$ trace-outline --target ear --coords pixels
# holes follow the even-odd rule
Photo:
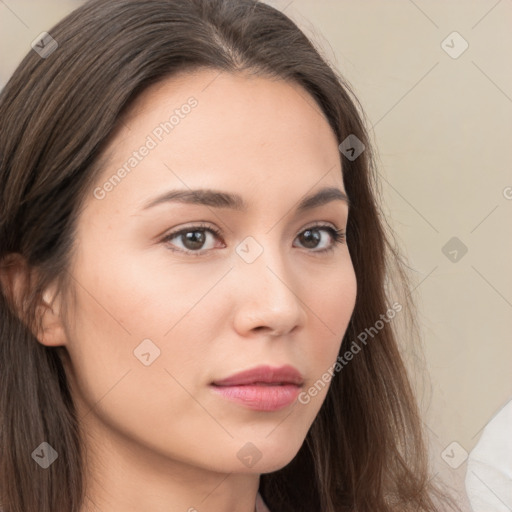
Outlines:
[[[1,261],[0,270],[0,285],[16,315],[28,326],[25,309],[26,299],[31,287],[34,283],[35,271],[31,269],[22,254],[10,254]],[[40,343],[47,346],[58,346],[66,344],[65,331],[61,316],[61,301],[54,284],[43,291],[42,296],[36,307],[36,321],[33,333]]]

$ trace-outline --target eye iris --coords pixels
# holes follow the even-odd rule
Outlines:
[[[310,248],[314,248],[319,243],[321,239],[321,235],[320,235],[318,230],[314,229],[308,229],[303,232],[303,234],[301,238],[306,241],[304,242],[306,243],[302,242],[306,247]],[[312,246],[311,244],[312,241]]]
[[[192,250],[201,248],[205,241],[205,232],[197,230],[195,231],[190,231],[182,235],[184,244],[188,249]]]

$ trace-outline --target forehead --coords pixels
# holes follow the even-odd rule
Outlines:
[[[289,192],[294,184],[304,193],[325,176],[325,185],[341,184],[341,164],[336,137],[324,115],[312,97],[298,84],[265,76],[246,73],[227,73],[214,70],[201,70],[179,74],[151,86],[138,96],[120,121],[118,129],[107,150],[108,159],[101,178],[103,182],[123,166],[126,177],[109,196],[119,195],[117,189],[124,188],[124,197],[134,193],[144,194],[170,185],[213,187],[228,185],[241,189],[260,180]],[[150,150],[137,151],[146,147]]]

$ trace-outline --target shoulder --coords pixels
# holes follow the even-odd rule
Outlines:
[[[510,401],[486,426],[477,444],[468,456],[465,481],[466,492],[474,512],[506,512],[512,510],[512,458],[512,437],[510,433],[512,429],[512,401]]]
[[[502,462],[507,466],[511,465],[512,443],[512,436],[509,435],[512,430],[512,401],[511,399],[486,426],[477,444],[470,454],[470,460],[478,460],[488,462]]]

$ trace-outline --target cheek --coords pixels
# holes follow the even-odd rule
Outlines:
[[[345,266],[340,273],[331,272],[331,278],[318,288],[315,295],[311,297],[312,302],[307,304],[311,310],[310,320],[313,326],[312,331],[311,342],[307,349],[309,369],[309,378],[305,384],[304,392],[299,398],[299,402],[308,407],[312,416],[316,416],[326,395],[333,377],[334,368],[346,330],[354,309],[357,292],[357,284],[354,270],[351,264]]]
[[[214,361],[211,349],[216,327],[222,317],[219,313],[219,300],[222,296],[223,282],[216,289],[215,285],[229,268],[207,269],[182,270],[178,266],[138,265],[130,257],[117,254],[115,259],[107,257],[104,251],[100,262],[94,254],[83,254],[74,266],[73,275],[79,284],[76,288],[76,307],[70,315],[73,321],[68,328],[69,339],[68,345],[76,386],[73,393],[77,398],[81,416],[88,415],[91,410],[112,428],[147,441],[148,419],[151,418],[151,438],[163,442],[169,435],[169,430],[182,433],[193,432],[195,440],[205,435],[204,428],[219,427],[191,397],[199,391],[207,367],[203,361]],[[191,422],[190,418],[199,418],[200,422]]]
[[[101,424],[102,433],[116,433],[135,440],[143,446],[183,459],[201,457],[199,439],[207,438],[210,430],[218,429],[218,425],[192,397],[198,394],[201,381],[199,377],[206,367],[201,363],[210,356],[200,349],[209,341],[202,335],[204,328],[195,329],[194,316],[186,314],[198,299],[198,290],[171,302],[171,294],[175,299],[178,294],[169,287],[165,297],[160,295],[165,287],[155,285],[153,297],[149,291],[151,283],[141,279],[137,297],[133,295],[134,287],[124,289],[119,286],[127,280],[116,280],[116,275],[107,273],[99,286],[90,288],[90,293],[82,291],[77,294],[77,306],[74,325],[70,335],[69,350],[77,386],[71,383],[79,415],[88,426]],[[170,330],[167,337],[163,334]]]
[[[214,310],[215,303],[209,301],[205,295],[218,277],[214,275],[206,276],[204,280],[196,273],[174,271],[172,276],[147,265],[134,265],[132,261],[117,256],[115,265],[77,265],[74,274],[78,283],[76,308],[72,315],[73,325],[69,329],[68,349],[73,360],[79,362],[78,368],[84,376],[96,375],[92,383],[99,393],[102,387],[107,388],[129,369],[149,368],[153,365],[175,367],[178,359],[184,374],[197,359],[197,353],[202,349],[194,340],[202,340],[203,345],[207,343],[204,336],[197,336],[208,324],[208,312]],[[200,303],[202,316],[198,325],[195,309]],[[102,269],[95,273],[89,270],[94,268]]]
[[[332,272],[316,285],[314,295],[310,294],[307,305],[310,312],[310,320],[315,325],[319,335],[317,339],[323,340],[316,352],[314,349],[317,345],[313,346],[313,353],[324,354],[329,361],[329,357],[325,353],[326,349],[329,354],[337,353],[354,309],[357,292],[357,284],[354,270],[351,263],[347,263],[337,272]]]

